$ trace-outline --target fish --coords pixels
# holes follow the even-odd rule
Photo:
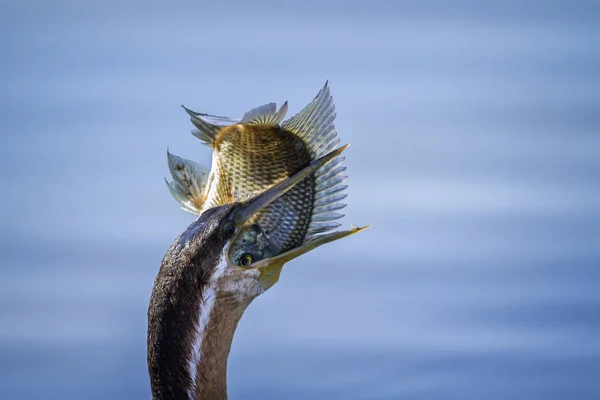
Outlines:
[[[244,201],[262,192],[292,175],[337,147],[340,142],[334,124],[336,112],[327,82],[313,100],[297,114],[284,121],[288,108],[287,100],[278,110],[274,102],[251,109],[240,120],[196,112],[184,107],[196,129],[191,132],[206,145],[213,149],[211,170],[193,161],[179,157],[167,151],[169,169],[173,179],[169,181],[165,179],[172,196],[180,203],[183,210],[199,215],[210,208],[228,203]],[[278,255],[312,240],[325,233],[342,226],[336,221],[345,215],[338,211],[347,205],[341,202],[346,196],[344,157],[338,156],[298,184],[248,221],[229,249],[229,257],[234,264],[245,267],[257,261]]]

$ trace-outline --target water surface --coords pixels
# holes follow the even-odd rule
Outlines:
[[[290,114],[300,111],[328,78],[338,111],[336,126],[343,142],[353,143],[346,153],[350,185],[345,224],[374,224],[371,230],[322,248],[287,265],[278,285],[254,302],[242,319],[234,340],[229,367],[230,397],[236,399],[600,399],[600,290],[600,48],[600,8],[593,1],[465,2],[334,2],[201,4],[197,2],[92,5],[69,1],[15,2],[0,5],[1,47],[0,128],[2,194],[0,212],[0,394],[7,399],[149,399],[145,349],[147,304],[161,258],[173,239],[193,220],[171,198],[162,179],[168,172],[165,150],[209,164],[211,152],[188,132],[192,127],[180,103],[200,111],[235,117],[262,103],[290,101]]]

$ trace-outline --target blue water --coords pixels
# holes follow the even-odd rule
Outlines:
[[[236,334],[228,366],[231,399],[600,399],[600,6],[594,1],[339,2],[241,2],[222,5],[193,2],[146,2],[142,4],[14,1],[0,4],[0,145],[3,150],[0,160],[0,397],[8,399],[149,399],[145,347],[147,302],[163,253],[193,217],[180,210],[165,188],[167,146],[175,154],[210,164],[210,151],[189,133],[192,127],[180,103],[200,111],[236,117],[260,103],[290,101],[290,115],[302,109],[328,78],[338,111],[336,126],[343,142],[353,143],[346,153],[350,188],[344,224],[373,224],[372,230],[321,248],[287,265],[278,284],[250,305]]]

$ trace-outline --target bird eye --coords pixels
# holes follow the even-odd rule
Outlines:
[[[222,228],[222,233],[225,238],[229,238],[232,237],[235,232],[236,228],[235,223],[232,221],[226,221]]]
[[[251,254],[247,253],[244,253],[241,257],[239,263],[240,266],[245,267],[249,266],[253,262],[253,258]]]

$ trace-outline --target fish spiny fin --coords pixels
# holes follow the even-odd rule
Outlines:
[[[194,112],[184,106],[182,106],[190,116],[191,121],[197,129],[192,131],[192,134],[204,142],[205,145],[212,147],[219,133],[223,127],[236,124],[240,121],[225,117],[215,116],[208,114]]]
[[[244,124],[259,125],[279,125],[287,113],[288,108],[287,101],[277,111],[275,103],[271,103],[257,107],[245,113],[240,123]]]
[[[336,142],[337,134],[334,126],[334,122],[336,115],[334,106],[327,82],[314,99],[299,113],[282,123],[282,128],[292,132],[303,140],[313,160],[318,158],[326,153],[325,149],[332,143]]]
[[[192,161],[170,154],[167,150],[168,164],[173,180],[170,182],[165,179],[172,195],[181,205],[184,210],[194,214],[200,214],[205,198],[204,190],[205,191],[208,175],[208,169],[201,165]]]

